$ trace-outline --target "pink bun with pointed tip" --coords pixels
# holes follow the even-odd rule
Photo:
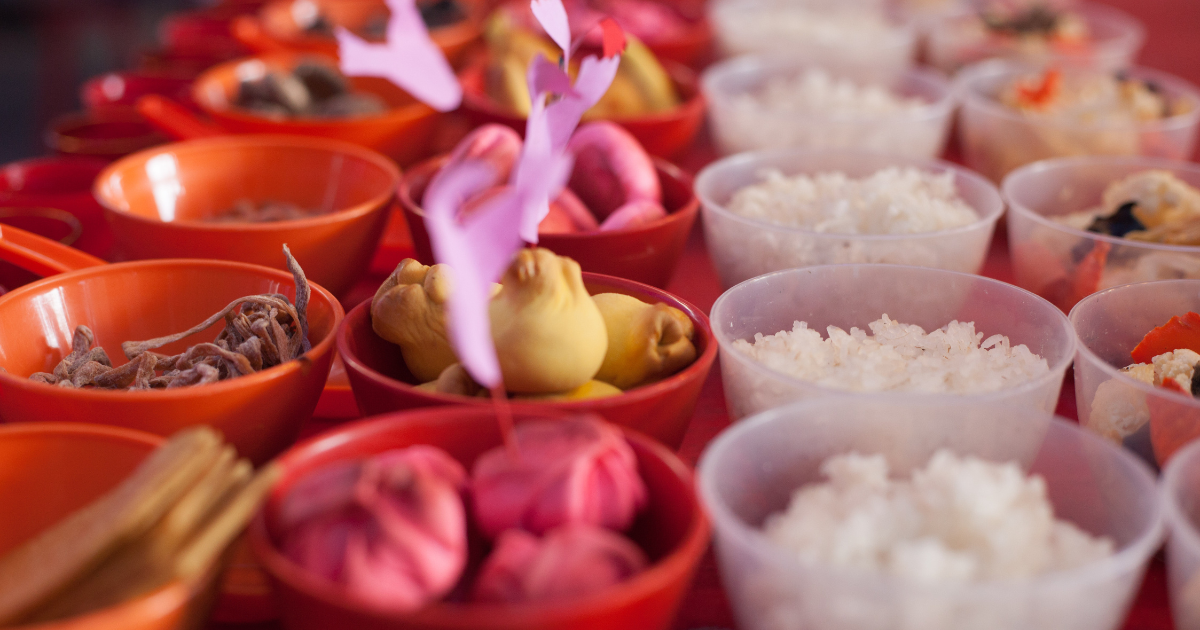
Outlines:
[[[650,201],[662,203],[662,190],[652,159],[637,140],[620,126],[605,120],[582,125],[568,142],[567,151],[574,156],[575,161],[569,187],[601,221],[630,201]]]
[[[497,171],[494,183],[498,185],[508,181],[513,168],[523,147],[523,142],[518,133],[507,126],[493,123],[480,126],[468,134],[454,148],[445,167],[470,159],[484,159]]]
[[[660,203],[646,200],[636,200],[625,204],[609,215],[599,227],[599,231],[609,231],[642,226],[666,217],[667,213]]]

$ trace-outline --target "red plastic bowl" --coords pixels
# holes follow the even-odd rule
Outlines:
[[[650,154],[667,159],[674,158],[690,148],[704,120],[706,103],[694,72],[681,64],[664,61],[663,65],[673,80],[682,102],[679,106],[668,111],[639,117],[610,119],[631,133]],[[498,123],[506,125],[520,133],[524,133],[525,119],[503,107],[486,94],[484,83],[487,59],[482,57],[467,66],[460,75],[463,91],[462,109],[475,124]]]
[[[697,358],[690,366],[666,379],[607,398],[565,402],[511,401],[514,412],[519,414],[592,412],[615,424],[644,433],[673,448],[679,448],[689,424],[700,392],[716,357],[717,350],[707,316],[694,306],[661,290],[624,279],[585,273],[582,278],[590,294],[610,292],[630,295],[648,303],[664,303],[683,311],[694,323]],[[366,301],[349,311],[337,333],[337,349],[344,363],[358,407],[365,416],[423,407],[454,405],[488,408],[492,403],[487,399],[427,392],[416,388],[417,383],[405,365],[399,347],[377,336],[370,323],[370,302]]]
[[[120,71],[103,74],[92,78],[85,82],[80,90],[80,98],[87,110],[100,112],[117,111],[132,111],[140,97],[149,94],[156,94],[168,97],[185,104],[191,105],[190,88],[193,78],[184,75],[156,72],[133,71]]]
[[[59,154],[85,156],[111,160],[148,147],[167,142],[168,138],[135,112],[125,111],[91,111],[64,115],[52,121],[45,137],[46,145]]]
[[[600,593],[560,604],[525,605],[448,602],[433,604],[408,616],[375,611],[348,599],[340,589],[305,572],[278,551],[275,518],[281,500],[297,480],[320,466],[418,444],[431,444],[444,449],[469,469],[478,456],[502,443],[494,412],[490,407],[472,408],[461,407],[432,409],[390,415],[353,423],[299,444],[279,458],[284,472],[248,533],[251,545],[273,581],[284,626],[290,630],[493,630],[665,630],[669,627],[709,540],[709,525],[695,497],[691,472],[673,453],[636,432],[625,431],[650,494],[649,505],[634,524],[629,536],[643,548],[653,563],[647,571]],[[517,421],[538,416],[517,411]]]
[[[699,203],[692,191],[692,177],[675,166],[662,160],[656,160],[655,164],[662,187],[664,206],[670,215],[664,218],[643,226],[604,232],[598,231],[576,234],[548,234],[539,236],[539,246],[576,260],[585,272],[614,276],[664,288],[671,279],[698,213]],[[404,211],[418,260],[425,264],[434,264],[428,233],[425,228],[423,211],[416,200],[423,198],[427,184],[447,160],[447,156],[439,156],[415,166],[403,175],[399,191],[400,204]]]
[[[107,256],[112,246],[112,236],[103,214],[103,209],[91,193],[94,180],[107,165],[105,161],[88,158],[64,156],[53,156],[9,163],[0,168],[0,206],[17,207],[47,207],[65,211],[78,218],[83,231],[73,247],[101,258]]]

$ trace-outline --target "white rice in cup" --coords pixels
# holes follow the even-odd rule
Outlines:
[[[974,273],[982,267],[996,222],[1004,209],[997,188],[979,175],[949,163],[857,151],[818,151],[790,149],[752,152],[724,158],[704,168],[696,178],[695,191],[701,203],[707,247],[724,287],[773,271],[824,264],[879,263],[925,266]]]

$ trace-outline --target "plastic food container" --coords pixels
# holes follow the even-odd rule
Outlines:
[[[1190,311],[1200,312],[1200,280],[1166,280],[1125,285],[1097,293],[1079,302],[1068,315],[1079,339],[1074,375],[1080,424],[1115,441],[1122,442],[1152,464],[1164,464],[1180,448],[1200,436],[1200,400],[1184,394],[1142,383],[1119,373],[1120,369],[1133,363],[1130,353],[1148,332],[1175,316],[1181,316]]]
[[[697,356],[693,363],[666,379],[627,391],[619,395],[596,399],[561,402],[511,400],[510,405],[516,414],[563,413],[595,413],[610,422],[647,435],[675,449],[680,446],[692,417],[700,392],[718,354],[707,317],[695,307],[661,290],[628,280],[584,272],[583,281],[590,294],[611,292],[629,295],[649,304],[663,303],[678,309],[687,315],[694,325]],[[382,339],[372,329],[369,299],[350,311],[337,334],[337,345],[359,409],[366,416],[410,409],[451,405],[475,408],[492,408],[492,400],[424,391],[417,388],[418,383],[406,366],[398,346]]]
[[[911,67],[891,77],[880,77],[876,71],[844,64],[831,64],[824,67],[788,58],[751,55],[725,61],[707,69],[702,78],[702,86],[710,108],[710,129],[720,151],[725,154],[753,150],[790,147],[817,149],[858,149],[922,158],[935,158],[941,154],[948,132],[955,101],[949,82],[939,72]],[[835,80],[849,80],[860,86],[878,85],[899,96],[920,98],[928,104],[916,110],[881,114],[837,113],[802,115],[766,109],[759,100],[759,95],[770,81],[782,79],[792,80],[815,68],[825,69]]]
[[[1009,58],[1042,65],[1090,67],[1103,71],[1115,71],[1131,65],[1145,40],[1145,28],[1136,18],[1120,10],[1099,4],[1081,3],[1070,5],[1069,11],[1078,15],[1086,25],[1090,35],[1087,43],[1067,46],[1032,45],[1015,38],[999,38],[984,34],[980,17],[973,11],[947,15],[931,23],[928,32],[927,52],[930,64],[947,72],[954,72],[966,65],[990,58]]]
[[[855,399],[904,402],[948,399],[979,408],[1020,404],[1050,412],[1055,408],[1065,371],[1074,357],[1076,340],[1067,318],[1054,306],[1031,293],[1002,282],[978,276],[932,269],[886,265],[829,265],[776,272],[747,281],[725,292],[715,303],[710,314],[714,334],[720,347],[722,377],[730,418],[737,419],[795,401],[846,394],[841,390],[825,387],[771,370],[732,345],[736,339],[752,341],[756,333],[770,335],[793,328],[794,321],[803,321],[827,338],[826,326],[836,326],[848,332],[852,326],[864,329],[883,314],[900,323],[920,325],[927,333],[954,320],[975,323],[975,330],[986,338],[994,334],[1007,335],[1012,346],[1023,344],[1046,361],[1050,371],[1023,384],[988,393],[958,395],[903,392],[854,393]]]
[[[713,522],[718,563],[739,627],[748,630],[959,630],[967,627],[1006,630],[1114,630],[1120,626],[1149,560],[1162,540],[1162,510],[1152,471],[1132,455],[1062,419],[1050,419],[1049,412],[1014,406],[941,401],[876,401],[865,398],[842,398],[801,403],[764,413],[728,429],[708,446],[698,467],[700,497]],[[922,583],[854,569],[805,564],[767,539],[760,530],[765,517],[786,507],[795,489],[820,479],[817,467],[829,457],[850,452],[886,455],[894,475],[905,476],[941,448],[994,461],[1014,461],[1043,478],[1056,515],[1093,534],[1110,537],[1115,543],[1115,555],[1076,568],[1027,579],[970,584]]]
[[[1195,145],[1197,126],[1200,121],[1200,89],[1183,79],[1158,71],[1137,67],[1126,70],[1129,76],[1153,81],[1169,99],[1186,99],[1192,105],[1189,112],[1155,121],[1120,123],[1088,123],[1032,116],[1005,106],[997,100],[997,94],[1015,79],[1040,72],[1036,67],[1009,60],[990,60],[965,68],[955,81],[961,102],[958,118],[964,160],[967,166],[997,181],[1016,168],[1028,163],[1047,158],[1088,155],[1137,155],[1183,160],[1190,156]],[[1066,68],[1063,73],[1088,73],[1096,70]]]
[[[0,557],[73,512],[95,500],[124,480],[163,440],[157,436],[127,429],[70,423],[33,423],[0,427],[0,509],[6,516],[0,520]],[[200,622],[207,609],[200,594],[206,587],[176,581],[131,600],[86,614],[48,623],[11,626],[13,630],[177,630]]]
[[[883,77],[896,77],[913,63],[917,41],[916,31],[912,24],[885,13],[882,7],[866,3],[790,3],[779,0],[715,0],[708,5],[709,20],[715,30],[717,43],[726,56],[754,53],[778,54],[820,65],[851,64],[876,71]],[[836,29],[854,29],[850,26],[872,13],[883,15],[888,27],[880,33],[848,37]],[[836,20],[837,25],[828,26],[823,38],[814,38],[811,33],[794,27],[800,24],[811,24],[824,19]],[[819,25],[803,27],[819,29]]]
[[[247,135],[216,137],[168,145],[126,157],[106,169],[96,180],[95,196],[104,206],[120,253],[131,260],[184,257],[239,261],[286,270],[281,247],[287,244],[310,280],[342,296],[365,274],[395,202],[400,173],[393,162],[384,156],[356,145],[322,138]],[[320,214],[295,220],[263,222],[216,222],[208,220],[242,202],[285,202]]]
[[[1200,486],[1200,445],[1192,444],[1180,450],[1164,470],[1161,483],[1163,508],[1169,533],[1166,549],[1169,588],[1174,625],[1178,630],[1200,630],[1200,514],[1200,503],[1197,491]]]
[[[579,262],[583,271],[629,279],[664,288],[671,280],[699,211],[699,203],[694,195],[691,176],[672,164],[656,158],[655,165],[663,194],[663,206],[669,215],[646,225],[608,231],[594,231],[571,234],[540,234],[538,245]],[[434,264],[432,249],[424,222],[424,212],[418,200],[422,200],[429,181],[445,163],[449,156],[438,156],[409,169],[403,176],[398,195],[413,242],[417,259],[424,264]]]
[[[696,177],[695,192],[700,201],[707,247],[723,287],[728,288],[753,277],[779,270],[835,263],[880,263],[912,265],[976,273],[983,265],[993,232],[1004,206],[996,187],[978,174],[944,161],[844,150],[785,149],[744,153],[722,159],[704,168]],[[913,167],[937,173],[953,172],[958,195],[979,214],[978,220],[966,226],[937,232],[892,235],[842,234],[814,231],[741,216],[725,208],[736,191],[762,180],[765,169],[776,169],[786,176],[838,171],[852,177],[865,177],[890,166]]]
[[[1013,172],[1003,181],[1002,190],[1009,207],[1007,223],[1010,249],[1016,284],[1041,295],[1067,312],[1080,300],[1095,291],[1133,282],[1182,278],[1200,278],[1200,247],[1146,243],[1071,228],[1056,221],[1056,217],[1099,207],[1104,189],[1111,183],[1132,174],[1149,169],[1165,169],[1192,186],[1200,188],[1200,166],[1193,163],[1152,158],[1095,156],[1048,160],[1029,165]]]
[[[708,547],[709,525],[698,504],[690,471],[672,452],[637,432],[626,433],[649,491],[648,507],[635,522],[629,536],[646,551],[652,565],[644,572],[620,584],[592,595],[558,604],[484,604],[453,601],[434,603],[407,615],[379,611],[350,600],[340,589],[310,576],[279,552],[276,516],[282,498],[300,477],[319,466],[418,444],[440,446],[469,470],[477,456],[503,443],[493,407],[444,407],[389,415],[346,425],[300,444],[279,458],[284,472],[249,531],[250,543],[274,584],[284,627],[293,630],[375,629],[418,630],[575,630],[584,629],[665,630],[670,628],[679,605],[690,584],[692,574]],[[514,409],[518,423],[527,418],[555,418],[562,414],[530,414]]]

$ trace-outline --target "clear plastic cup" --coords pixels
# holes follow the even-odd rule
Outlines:
[[[1180,450],[1164,470],[1161,482],[1163,509],[1169,533],[1166,549],[1169,589],[1174,625],[1177,630],[1200,630],[1200,447],[1195,443]]]
[[[709,107],[709,123],[715,143],[723,154],[762,149],[793,147],[816,149],[858,149],[923,158],[934,158],[941,154],[948,132],[955,101],[949,82],[940,72],[911,68],[890,77],[880,75],[877,70],[843,63],[820,65],[788,58],[748,55],[719,63],[707,69],[702,78],[702,85]],[[793,80],[811,69],[823,69],[835,80],[849,80],[857,86],[877,85],[898,96],[923,100],[927,104],[917,109],[881,114],[850,114],[838,112],[807,115],[767,108],[760,100],[761,91],[773,80]]]
[[[1181,160],[1189,157],[1195,145],[1197,126],[1200,121],[1200,89],[1185,80],[1163,72],[1136,67],[1126,71],[1129,76],[1154,82],[1170,100],[1182,99],[1191,104],[1187,113],[1147,122],[1079,122],[1041,116],[1032,116],[1005,106],[995,96],[1015,79],[1040,72],[1036,67],[1012,60],[990,60],[964,69],[955,80],[961,104],[958,117],[964,160],[967,166],[997,181],[1016,168],[1041,159],[1088,155],[1138,155]],[[1063,72],[1069,74],[1092,73],[1096,70],[1064,68]]]
[[[778,54],[822,65],[847,63],[875,69],[885,77],[897,76],[913,63],[916,46],[916,32],[911,23],[871,3],[833,2],[793,2],[786,0],[715,0],[708,4],[708,18],[714,29],[718,45],[724,56],[732,56],[753,53]],[[863,24],[879,15],[887,24],[870,32]]]
[[[897,322],[919,325],[928,332],[952,321],[974,322],[976,331],[987,337],[997,333],[1008,337],[1012,346],[1022,344],[1047,361],[1049,372],[1020,385],[988,393],[955,395],[905,392],[854,393],[859,399],[899,401],[952,399],[963,405],[987,406],[1020,404],[1050,412],[1055,408],[1064,375],[1075,354],[1075,336],[1066,317],[1053,305],[1022,289],[989,278],[934,269],[886,265],[831,265],[775,272],[740,284],[724,293],[714,304],[709,318],[719,346],[722,377],[730,418],[737,419],[795,401],[826,397],[845,393],[772,370],[733,346],[735,339],[752,341],[757,333],[769,335],[793,328],[794,321],[803,321],[826,337],[826,326],[867,329],[867,325],[885,314]]]
[[[707,247],[724,288],[728,288],[746,280],[773,271],[825,264],[858,263],[881,263],[911,265],[974,273],[980,271],[1004,205],[995,186],[978,174],[947,162],[848,150],[779,149],[745,153],[718,160],[700,171],[695,182],[695,193],[700,200]],[[890,166],[917,168],[936,173],[953,172],[958,195],[979,214],[978,220],[968,225],[948,230],[911,234],[845,234],[821,232],[744,217],[725,208],[735,191],[763,180],[765,170],[776,169],[786,176],[838,171],[852,177],[865,177]]]
[[[1200,401],[1188,395],[1143,383],[1119,373],[1120,369],[1132,363],[1131,352],[1148,332],[1189,311],[1200,312],[1200,280],[1166,280],[1125,285],[1097,293],[1081,301],[1070,311],[1069,319],[1079,339],[1074,372],[1077,405],[1080,423],[1092,431],[1123,444],[1152,464],[1163,464],[1181,447],[1200,436]]]
[[[1079,300],[1096,291],[1129,283],[1163,279],[1200,278],[1200,247],[1147,243],[1075,229],[1059,222],[1055,218],[1100,207],[1103,190],[1111,183],[1134,173],[1150,169],[1167,170],[1193,187],[1200,187],[1200,164],[1152,158],[1095,156],[1046,160],[1020,168],[1004,179],[1001,189],[1009,208],[1007,223],[1010,250],[1016,284],[1040,295],[1068,312]]]
[[[1033,45],[1018,38],[997,38],[987,34],[977,13],[973,11],[961,11],[944,15],[932,21],[928,26],[927,57],[931,65],[949,73],[955,72],[966,65],[990,58],[1016,59],[1030,63],[1088,67],[1104,71],[1114,71],[1130,66],[1145,40],[1145,29],[1141,22],[1127,13],[1104,5],[1085,3],[1072,6],[1069,11],[1078,15],[1086,26],[1089,36],[1087,44],[1055,48],[1049,45]]]
[[[698,465],[698,490],[714,524],[716,559],[740,629],[761,630],[1113,630],[1121,625],[1148,561],[1162,540],[1162,510],[1152,471],[1132,455],[1062,419],[1034,409],[951,400],[898,402],[845,397],[805,402],[767,412],[729,428],[709,445]],[[916,582],[856,569],[806,564],[768,540],[760,530],[765,517],[786,507],[794,490],[819,479],[818,466],[829,457],[853,451],[886,455],[894,475],[905,476],[940,448],[993,461],[1013,461],[1044,479],[1055,516],[1115,542],[1115,555],[1071,569],[1025,579],[965,584]]]

